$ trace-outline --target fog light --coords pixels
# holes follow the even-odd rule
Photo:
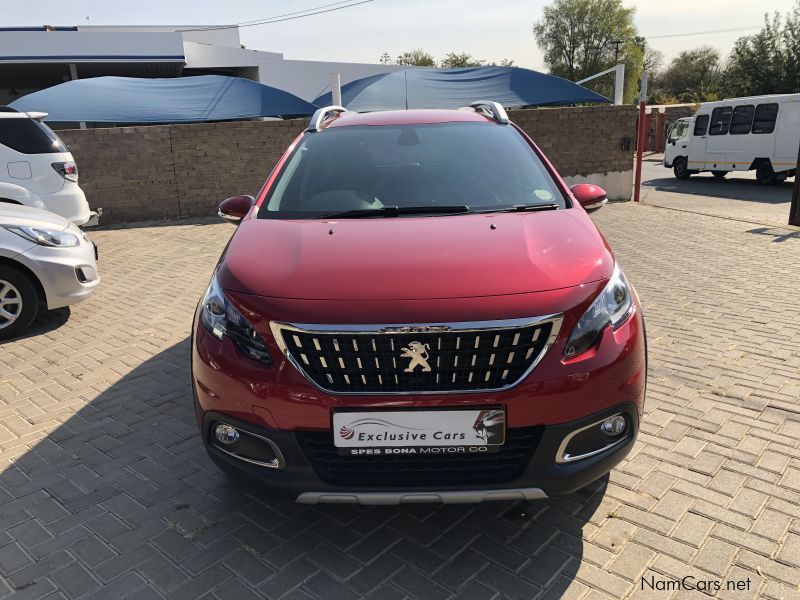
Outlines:
[[[618,414],[604,420],[601,424],[601,431],[605,434],[611,436],[617,436],[624,432],[626,428],[626,420],[623,416]]]
[[[217,424],[214,430],[215,436],[219,442],[228,445],[235,443],[239,438],[239,432],[233,427],[227,424],[221,424]]]

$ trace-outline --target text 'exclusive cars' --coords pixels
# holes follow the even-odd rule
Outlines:
[[[605,191],[586,183],[568,188],[542,153],[496,102],[478,102],[462,110],[411,110],[358,114],[339,107],[322,108],[284,154],[256,197],[236,196],[220,204],[220,216],[239,223],[198,306],[193,331],[191,363],[197,420],[206,449],[220,468],[253,476],[302,503],[338,502],[368,504],[534,499],[572,492],[601,477],[623,459],[634,443],[642,413],[646,381],[646,345],[641,307],[611,249],[585,212],[606,202]]]

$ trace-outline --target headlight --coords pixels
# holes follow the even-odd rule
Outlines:
[[[614,271],[608,283],[586,311],[575,326],[565,347],[564,353],[565,357],[570,358],[577,356],[588,350],[595,345],[605,327],[610,325],[615,329],[621,325],[630,314],[633,305],[631,290],[619,266],[615,265]]]
[[[80,241],[77,235],[66,230],[60,230],[42,227],[28,226],[14,226],[6,225],[4,228],[22,237],[42,246],[57,247],[71,247],[78,246]]]
[[[262,337],[225,296],[218,284],[216,274],[214,274],[202,300],[200,320],[203,326],[213,335],[220,340],[227,336],[231,339],[241,352],[250,358],[266,364],[271,364],[272,361]]]

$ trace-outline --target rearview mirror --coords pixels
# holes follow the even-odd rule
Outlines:
[[[221,218],[231,223],[238,224],[249,211],[255,202],[253,197],[248,195],[238,195],[227,198],[219,205],[218,214]]]
[[[592,184],[582,183],[571,186],[570,190],[575,198],[585,210],[590,211],[598,209],[607,203],[607,193],[600,187]]]

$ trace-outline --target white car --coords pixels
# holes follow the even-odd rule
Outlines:
[[[96,247],[75,224],[51,212],[23,206],[0,203],[0,340],[18,336],[30,326],[42,306],[50,310],[80,302],[90,296],[100,282],[96,261]]]
[[[44,208],[67,219],[80,226],[96,224],[100,211],[92,212],[83,191],[78,184],[78,170],[72,154],[60,138],[42,120],[48,113],[25,113],[9,107],[0,106],[0,203],[19,204],[36,208]]]

